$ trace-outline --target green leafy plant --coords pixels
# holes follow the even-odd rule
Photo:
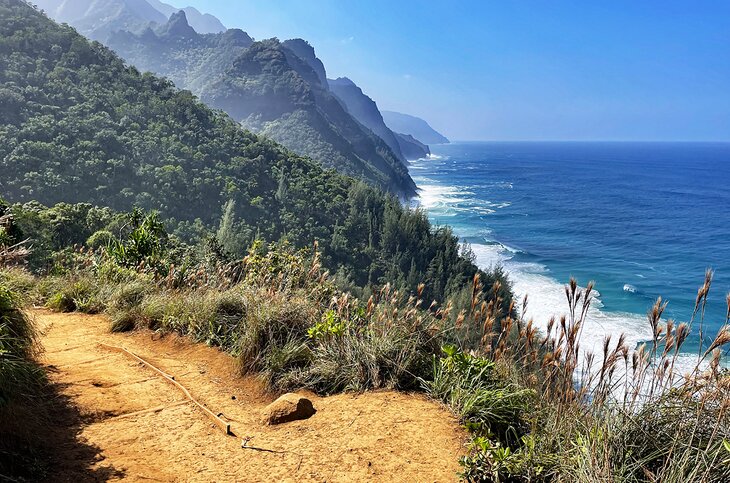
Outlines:
[[[167,236],[163,223],[160,221],[159,214],[155,212],[145,214],[140,209],[136,208],[128,216],[131,229],[126,238],[120,240],[116,239],[110,241],[107,249],[110,256],[118,265],[128,268],[142,266],[149,267],[155,270],[161,270],[166,246],[164,241]]]
[[[327,310],[322,316],[321,320],[308,330],[307,333],[308,337],[315,340],[319,340],[342,337],[347,329],[346,321],[341,318],[334,310]]]

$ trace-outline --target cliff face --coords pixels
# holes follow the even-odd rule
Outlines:
[[[194,28],[196,32],[203,34],[224,32],[226,28],[219,19],[212,15],[206,13],[204,14],[192,7],[177,8],[157,0],[146,0],[149,4],[169,18],[173,14],[181,10],[185,12],[189,25]]]
[[[325,67],[321,60],[317,58],[314,48],[306,41],[302,39],[291,39],[283,42],[283,46],[291,51],[310,66],[316,74],[319,82],[322,86],[327,86],[327,80]]]
[[[255,43],[236,59],[225,74],[202,90],[200,98],[213,107],[223,109],[250,129],[268,136],[301,154],[306,155],[340,171],[366,180],[397,194],[408,197],[415,193],[415,186],[401,160],[381,138],[362,126],[320,80],[320,74],[306,61],[278,41],[274,39]]]
[[[383,111],[382,114],[386,125],[395,132],[409,134],[421,142],[427,144],[446,144],[450,142],[445,136],[435,130],[424,120],[414,116],[390,111]]]
[[[397,139],[384,124],[375,104],[355,86],[348,106],[330,90],[324,66],[309,43],[301,39],[256,42],[242,30],[232,29],[219,33],[200,34],[188,18],[189,9],[178,10],[157,0],[76,0],[72,16],[70,0],[43,0],[58,14],[63,13],[73,19],[72,26],[87,25],[113,50],[141,71],[149,71],[169,78],[177,86],[191,91],[212,107],[223,110],[251,130],[268,136],[299,154],[308,156],[325,166],[362,179],[404,197],[415,196],[415,184],[407,172]],[[112,4],[118,7],[119,15],[102,17],[98,7]],[[121,23],[122,16],[130,21]]]
[[[369,97],[353,82],[347,78],[340,78],[328,81],[329,88],[342,102],[350,114],[362,124],[382,139],[401,160],[405,161],[400,144],[395,135],[386,125],[376,103]]]
[[[407,134],[395,133],[396,136],[400,145],[401,151],[407,160],[414,160],[428,157],[431,153],[429,147],[416,139],[412,136]]]

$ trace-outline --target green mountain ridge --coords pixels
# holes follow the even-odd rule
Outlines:
[[[400,145],[395,135],[385,124],[381,114],[375,101],[363,93],[362,89],[351,80],[345,77],[327,81],[330,89],[343,103],[349,113],[362,124],[382,139],[401,160],[405,161],[406,159],[401,151]]]
[[[326,86],[321,84],[315,70],[275,38],[254,44],[235,60],[226,74],[202,90],[200,98],[211,107],[222,109],[249,128],[281,143],[298,153],[319,161],[325,166],[335,168],[344,173],[364,179],[403,197],[415,196],[415,186],[403,162],[384,141],[353,118]]]
[[[272,241],[284,239],[303,248],[318,239],[325,265],[338,275],[338,279],[357,287],[389,283],[414,290],[418,283],[426,283],[426,298],[441,300],[463,290],[468,291],[473,275],[480,272],[448,228],[431,229],[425,214],[404,208],[396,198],[296,155],[269,140],[246,131],[226,115],[207,108],[188,91],[178,91],[170,81],[139,72],[99,43],[90,43],[68,26],[59,26],[21,0],[0,0],[0,173],[0,196],[13,203],[30,203],[26,209],[34,212],[33,203],[87,203],[124,211],[136,206],[160,211],[182,238],[196,238],[217,228],[224,206],[231,242],[228,249],[237,254],[256,238]],[[281,62],[282,49],[272,51]],[[261,45],[263,57],[272,53]]]
[[[283,42],[273,39],[257,42],[241,30],[232,29],[220,34],[199,35],[190,28],[182,11],[171,16],[167,24],[154,30],[150,28],[141,33],[117,32],[109,38],[107,45],[141,70],[155,72],[169,78],[178,86],[190,90],[211,107],[223,110],[249,129],[271,138],[298,153],[309,157],[343,173],[361,178],[405,198],[415,196],[416,188],[399,153],[395,153],[381,138],[359,123],[321,81],[326,75],[324,68],[309,44],[299,39]]]
[[[428,157],[431,153],[429,146],[416,139],[411,134],[394,133],[399,144],[401,151],[407,159],[412,160],[420,159]]]
[[[219,34],[199,34],[187,24],[186,13],[176,12],[167,23],[156,28],[149,27],[137,34],[127,31],[118,31],[111,35],[105,44],[124,58],[134,58],[133,64],[141,71],[153,72],[157,71],[161,72],[176,85],[197,94],[213,79],[222,76],[236,58],[255,42],[244,30],[231,29]]]

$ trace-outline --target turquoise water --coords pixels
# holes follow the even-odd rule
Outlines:
[[[562,288],[572,274],[582,286],[593,279],[599,294],[591,311],[584,344],[592,347],[600,344],[605,334],[625,333],[633,344],[649,338],[645,314],[659,295],[670,302],[664,316],[686,322],[691,316],[697,289],[703,282],[705,269],[714,268],[715,276],[706,317],[706,333],[714,335],[727,319],[726,295],[730,289],[730,144],[668,143],[457,143],[432,147],[433,158],[412,162],[411,174],[421,189],[420,202],[434,223],[451,225],[462,239],[470,243],[480,266],[501,265],[509,272],[517,296],[529,295],[527,316],[544,325],[551,316],[565,314],[567,306]],[[685,350],[696,353],[699,340],[695,325],[695,337]]]

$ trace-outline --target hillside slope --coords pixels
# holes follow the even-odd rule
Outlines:
[[[99,43],[90,43],[69,27],[59,26],[20,0],[0,0],[0,57],[5,62],[0,74],[0,194],[10,202],[87,203],[129,212],[133,206],[161,212],[181,237],[198,239],[218,228],[226,205],[226,228],[237,241],[235,256],[255,239],[275,241],[284,239],[301,248],[318,241],[325,265],[342,279],[359,287],[389,283],[412,290],[423,281],[427,286],[424,296],[441,301],[470,286],[473,275],[479,271],[448,228],[432,229],[425,215],[405,209],[395,198],[292,153],[273,142],[247,132],[224,114],[210,110],[185,91],[179,91],[168,81],[137,71]],[[263,65],[289,65],[284,50],[275,46],[274,64],[262,60]],[[304,96],[293,101],[309,102],[314,94],[293,77],[288,87],[302,85]],[[33,204],[26,208],[31,217],[44,210]],[[264,60],[271,51],[261,49]],[[342,108],[333,97],[329,101]]]
[[[340,78],[333,80],[328,80],[328,84],[330,89],[343,103],[350,114],[362,124],[382,139],[401,160],[405,162],[405,158],[401,150],[400,145],[395,135],[386,125],[376,103],[371,98],[364,94],[361,88],[348,78]]]
[[[407,134],[395,133],[396,138],[398,141],[403,155],[409,160],[414,160],[424,158],[431,154],[429,147],[413,137],[412,135]]]
[[[403,158],[375,134],[363,126],[346,110],[328,89],[324,67],[307,43],[298,39],[281,43],[275,39],[255,43],[244,31],[232,29],[220,34],[200,35],[190,28],[184,13],[178,11],[164,26],[139,33],[117,32],[109,38],[107,45],[141,70],[154,72],[169,78],[178,86],[190,90],[211,107],[223,110],[246,127],[277,141],[297,153],[312,158],[325,166],[370,182],[405,198],[416,195],[415,185],[403,164]]]
[[[277,141],[299,153],[306,155],[342,172],[368,181],[397,194],[408,197],[415,194],[415,186],[405,166],[384,141],[363,126],[347,112],[340,102],[319,79],[314,69],[276,39],[272,39],[254,44],[235,60],[223,77],[203,88],[200,98],[210,106],[225,110],[235,119],[242,121],[245,126]]]
[[[415,116],[391,111],[382,111],[383,118],[387,126],[395,132],[410,135],[422,143],[427,144],[446,144],[450,142],[446,137],[432,128],[426,121]]]
[[[178,11],[172,14],[167,22],[154,28],[150,27],[139,33],[122,30],[116,32],[104,43],[143,72],[155,72],[168,78],[178,87],[188,89],[196,95],[213,80],[219,78],[245,50],[253,44],[254,40],[244,31],[237,29],[230,29],[222,33],[205,35],[198,34],[188,21],[186,13]]]

